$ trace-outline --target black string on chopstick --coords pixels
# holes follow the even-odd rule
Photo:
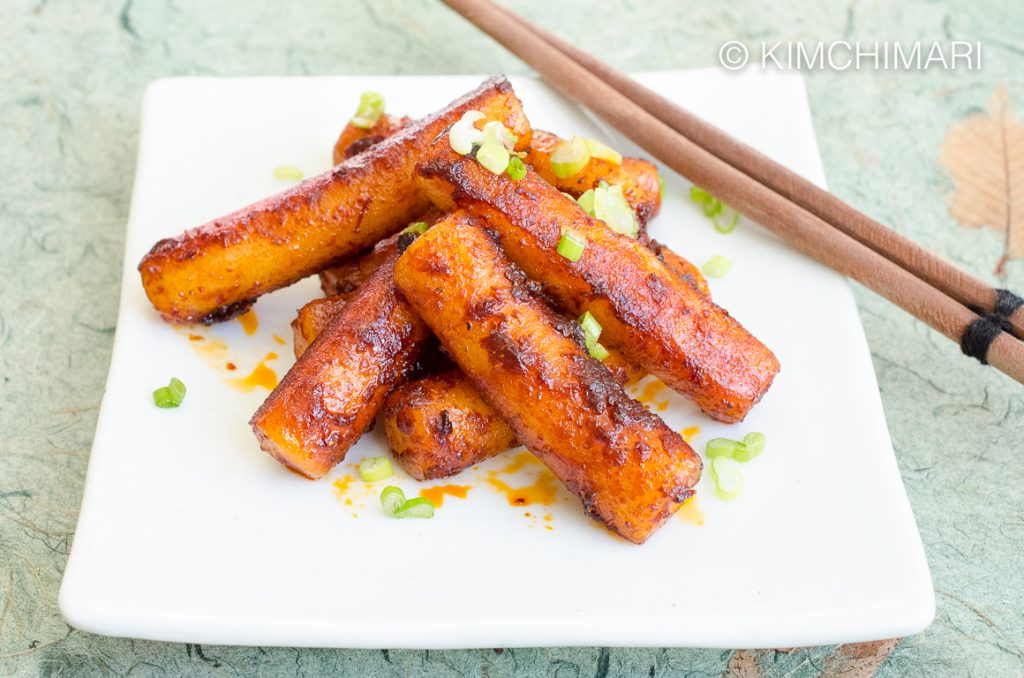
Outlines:
[[[1009,332],[1013,329],[1008,319],[1017,309],[1024,305],[1024,299],[1005,289],[996,289],[996,299],[992,313],[986,313],[980,309],[973,309],[982,316],[969,324],[962,334],[960,344],[962,352],[967,355],[975,358],[983,364],[988,364],[987,357],[990,346],[1003,330]]]

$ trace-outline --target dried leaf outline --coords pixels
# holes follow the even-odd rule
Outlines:
[[[987,227],[1006,231],[1004,254],[997,266],[997,272],[1002,274],[1007,260],[1024,259],[1024,123],[1015,118],[1006,88],[1001,82],[996,88],[985,112],[977,113],[951,125],[940,152],[939,161],[947,170],[955,185],[955,190],[949,198],[949,210],[952,217],[965,226],[976,228]]]

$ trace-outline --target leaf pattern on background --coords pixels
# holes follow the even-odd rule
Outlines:
[[[996,268],[996,273],[1003,274],[1007,260],[1024,259],[1024,123],[1015,119],[1006,89],[1001,82],[990,99],[987,112],[975,114],[951,126],[943,144],[939,159],[955,183],[956,189],[949,199],[950,214],[963,225],[975,228],[987,227],[1004,230],[1006,234],[1004,254]]]

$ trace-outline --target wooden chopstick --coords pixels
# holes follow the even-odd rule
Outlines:
[[[967,307],[859,241],[685,137],[604,80],[517,21],[511,21],[507,13],[486,0],[444,0],[447,4],[531,66],[555,87],[588,108],[675,171],[764,226],[802,252],[846,276],[855,279],[958,343],[964,332],[979,316]],[[1001,331],[988,348],[987,362],[1024,384],[1024,343]]]
[[[518,23],[559,50],[681,134],[729,164],[874,250],[972,310],[995,311],[997,291],[987,283],[850,206],[772,159],[578,48],[514,13],[496,5],[510,20]],[[1007,318],[1011,329],[1018,338],[1024,338],[1024,305]]]

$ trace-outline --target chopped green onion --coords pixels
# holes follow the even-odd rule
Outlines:
[[[518,138],[504,125],[498,121],[490,121],[485,124],[483,129],[484,143],[491,139],[499,143],[511,152]]]
[[[508,151],[501,142],[492,138],[485,138],[484,142],[477,151],[476,156],[476,160],[486,169],[496,175],[504,174],[509,165],[511,157]]]
[[[353,126],[363,129],[370,129],[378,122],[384,112],[385,101],[383,96],[376,92],[368,91],[361,94],[359,105],[354,116],[350,121]]]
[[[361,479],[365,482],[376,482],[392,476],[394,472],[391,462],[387,457],[369,457],[363,459],[358,466],[358,472]]]
[[[620,165],[622,161],[622,156],[616,151],[594,139],[588,138],[586,141],[591,158],[603,159],[611,162],[616,165]]]
[[[738,211],[728,207],[724,207],[723,210],[728,210],[731,215],[731,220],[727,223],[718,220],[721,214],[712,218],[712,223],[714,227],[719,233],[726,234],[731,233],[736,227],[739,221],[740,215]]]
[[[741,445],[739,442],[725,438],[715,438],[708,441],[705,449],[705,453],[708,458],[712,459],[723,456],[732,458]]]
[[[509,164],[506,170],[507,173],[510,178],[516,181],[523,179],[527,173],[527,169],[521,158],[513,156],[510,160]]]
[[[403,490],[395,486],[388,486],[382,491],[380,498],[382,506],[386,514],[396,518],[431,518],[434,514],[434,505],[427,499],[418,497],[406,501]]]
[[[428,499],[420,497],[407,500],[393,516],[397,518],[431,518],[434,516],[435,508],[432,502]]]
[[[282,166],[275,168],[274,173],[275,179],[281,181],[301,181],[304,177],[302,170],[293,166]]]
[[[460,120],[453,125],[449,131],[449,142],[453,150],[460,155],[467,155],[472,151],[473,147],[481,145],[484,140],[484,133],[475,127],[475,123],[485,117],[482,112],[475,110],[470,110],[465,112]]]
[[[178,378],[171,378],[169,385],[156,389],[153,393],[154,402],[158,408],[175,408],[181,405],[186,395],[186,387]]]
[[[380,499],[384,512],[391,516],[395,516],[406,502],[404,493],[399,487],[393,486],[388,486],[381,492]]]
[[[414,222],[404,229],[401,233],[412,233],[418,236],[424,234],[428,229],[428,224],[425,222],[419,221],[421,222]]]
[[[732,263],[727,257],[720,255],[714,255],[702,267],[703,274],[713,278],[720,278],[726,275],[731,269]]]
[[[608,186],[604,184],[595,189],[594,195],[594,217],[603,221],[615,232],[631,237],[636,238],[639,232],[639,222],[634,211],[625,198],[620,185]]]
[[[746,462],[760,455],[764,450],[766,439],[765,434],[758,432],[753,432],[746,435],[742,442],[724,438],[716,438],[711,440],[706,444],[705,453],[710,460],[719,457],[727,457],[739,462]]]
[[[571,140],[560,143],[551,156],[552,169],[556,177],[560,179],[568,178],[577,174],[586,166],[590,159],[590,150],[586,139],[574,135]]]
[[[715,493],[720,499],[728,501],[737,498],[742,492],[744,484],[744,479],[737,462],[728,457],[717,457],[710,462],[711,477],[715,484]]]
[[[589,190],[582,194],[577,201],[581,208],[591,216],[601,220],[614,231],[632,237],[637,237],[639,230],[639,222],[634,212],[622,192],[622,187],[618,185],[610,186],[605,182],[601,182],[598,187]]]
[[[607,349],[601,344],[596,342],[591,346],[589,348],[589,353],[592,358],[601,361],[608,357],[609,353]]]
[[[574,263],[580,260],[586,244],[586,239],[571,232],[567,232],[562,235],[557,247],[557,253],[570,261]]]
[[[173,396],[168,387],[161,387],[154,391],[153,394],[154,401],[157,407],[164,408],[170,408],[177,407],[173,400]]]
[[[594,216],[595,208],[594,210],[595,196],[595,189],[589,189],[581,195],[577,200],[577,202],[583,210],[591,216]]]
[[[578,321],[584,332],[586,345],[588,349],[592,348],[600,336],[603,328],[600,324],[588,310],[581,316]]]
[[[712,224],[719,233],[728,234],[734,230],[739,220],[739,212],[725,205],[718,199],[696,186],[692,186],[690,192],[691,200],[700,205],[705,216],[712,220]],[[728,222],[723,219],[729,214]]]
[[[759,432],[753,432],[746,435],[733,456],[736,461],[742,462],[746,462],[760,455],[764,450],[766,439],[764,434]]]

